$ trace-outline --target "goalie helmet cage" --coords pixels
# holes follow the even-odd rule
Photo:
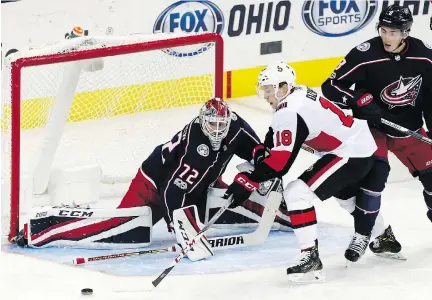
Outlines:
[[[189,35],[158,34],[154,35],[134,35],[123,37],[80,37],[42,48],[19,53],[6,58],[3,72],[2,131],[2,239],[7,235],[9,241],[18,233],[20,225],[20,208],[23,195],[30,191],[21,191],[23,173],[31,177],[30,195],[46,192],[47,184],[54,158],[58,154],[59,142],[64,134],[64,127],[82,121],[115,117],[169,108],[202,104],[211,97],[223,98],[223,38],[214,32],[205,34]],[[23,136],[28,131],[31,136],[40,135],[42,141],[35,148],[23,145]],[[27,158],[32,163],[31,171],[24,167],[21,161],[28,152],[38,152],[39,156]],[[83,145],[69,143],[68,148],[78,148]],[[150,153],[145,153],[141,160],[145,159]],[[54,66],[62,71],[53,71]],[[81,137],[75,135],[75,142]],[[61,156],[62,161],[68,158]]]

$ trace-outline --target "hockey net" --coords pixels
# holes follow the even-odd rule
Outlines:
[[[101,184],[108,184],[108,191],[101,189],[101,197],[111,197],[110,190],[117,182],[128,184],[142,162],[156,145],[169,139],[186,124],[179,117],[186,106],[198,106],[185,119],[196,116],[200,105],[213,96],[222,97],[223,89],[223,40],[218,34],[206,34],[183,36],[159,35],[133,35],[125,37],[80,37],[38,49],[17,53],[7,58],[3,70],[2,121],[2,241],[12,238],[23,225],[23,216],[31,207],[50,203],[50,184],[55,179],[54,170],[61,168],[79,168],[83,166],[98,166],[101,171]]]

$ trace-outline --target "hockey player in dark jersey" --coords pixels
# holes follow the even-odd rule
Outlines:
[[[249,162],[260,160],[265,153],[264,148],[256,134],[247,122],[229,108],[225,101],[214,98],[203,104],[198,117],[194,118],[168,142],[157,146],[142,164],[117,209],[110,212],[115,215],[122,211],[121,216],[92,221],[78,218],[44,219],[34,219],[31,230],[22,233],[18,240],[18,244],[36,247],[43,247],[49,245],[70,245],[70,240],[79,243],[83,239],[100,247],[102,242],[113,247],[120,244],[130,247],[147,246],[151,241],[151,227],[164,217],[170,230],[173,229],[179,244],[186,244],[184,229],[189,230],[189,235],[195,235],[199,230],[199,220],[203,220],[202,213],[206,211],[209,187],[229,187],[220,179],[231,159],[235,155]],[[188,255],[191,260],[198,260],[213,254],[208,241],[204,238]],[[250,199],[243,207],[249,212],[247,216],[256,215],[260,218],[264,207]],[[281,226],[290,227],[288,213],[281,207],[276,217]],[[225,223],[231,223],[235,217],[246,218],[229,210],[230,221],[225,219]],[[94,210],[84,210],[86,217]],[[142,223],[138,224],[137,217],[143,219]],[[76,213],[77,217],[83,215]],[[103,215],[109,215],[107,211]]]
[[[356,220],[357,242],[363,249],[370,239],[372,219],[376,217],[380,206],[381,193],[384,189],[389,173],[388,151],[390,151],[406,166],[413,176],[418,177],[424,187],[423,194],[427,209],[427,216],[432,222],[432,147],[426,144],[380,123],[382,118],[409,129],[431,137],[432,123],[432,48],[420,40],[409,35],[413,22],[413,18],[409,8],[399,6],[395,4],[388,7],[381,12],[377,28],[379,36],[364,42],[352,49],[322,86],[322,92],[328,98],[338,102],[341,107],[351,108],[355,117],[368,120],[378,148],[375,154],[377,159],[369,176],[368,185],[356,196],[356,208],[353,214]],[[368,246],[374,253],[391,252],[398,252],[401,248],[389,227]],[[375,207],[367,207],[364,203],[376,203]],[[427,133],[423,126],[423,117],[426,122]],[[349,89],[355,84],[355,89]],[[376,201],[369,201],[372,197]]]

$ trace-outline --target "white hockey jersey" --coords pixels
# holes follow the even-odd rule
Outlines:
[[[273,114],[272,123],[274,148],[271,149],[271,155],[266,162],[270,166],[276,171],[280,171],[285,168],[292,154],[296,155],[302,144],[306,145],[318,152],[322,154],[330,153],[342,157],[354,158],[367,157],[373,155],[377,148],[373,137],[366,121],[357,119],[345,114],[341,109],[315,91],[304,86],[296,86],[291,94],[279,103],[278,107]]]

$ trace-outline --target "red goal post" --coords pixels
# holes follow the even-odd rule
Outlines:
[[[23,194],[37,195],[46,192],[51,168],[59,151],[65,123],[77,123],[83,120],[103,119],[155,110],[203,103],[210,96],[223,97],[223,39],[219,34],[210,33],[177,37],[163,35],[119,37],[86,37],[68,40],[58,44],[17,54],[7,58],[5,71],[7,75],[2,75],[7,91],[3,91],[2,116],[2,148],[2,190],[2,236],[7,235],[9,240],[14,237],[20,228],[20,218]],[[199,48],[202,53],[177,57],[160,50],[178,47],[192,47],[199,44],[204,46]],[[23,147],[24,139],[23,135],[26,130],[31,131],[31,139],[42,131],[41,137],[34,149],[28,146]],[[160,99],[165,97],[167,87],[180,87],[178,92],[160,105]],[[29,173],[31,184],[24,192],[21,186],[23,172]],[[22,165],[23,156],[29,156],[28,160],[35,164],[30,171]],[[51,72],[51,65],[61,66],[64,70],[57,73]],[[81,147],[79,138],[75,138],[68,147]],[[72,65],[76,65],[77,76],[71,75]],[[131,83],[123,79],[129,71]],[[70,104],[56,104],[66,102],[71,93]],[[205,69],[199,74],[193,73],[201,68]],[[33,156],[33,152],[41,152],[40,156]],[[62,156],[61,160],[67,160],[67,156]],[[207,56],[204,63],[201,56]],[[136,78],[142,76],[141,82]],[[98,69],[102,63],[102,69]]]

